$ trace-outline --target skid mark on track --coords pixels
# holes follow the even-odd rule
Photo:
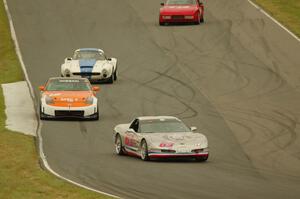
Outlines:
[[[188,111],[190,112],[188,116],[182,117],[180,118],[189,118],[196,117],[198,114],[198,112],[191,106],[186,102],[185,101],[180,99],[175,95],[158,88],[146,84],[146,85],[141,82],[136,81],[138,80],[128,78],[128,80],[134,82],[143,87],[149,88],[149,89],[153,90],[158,93],[171,98],[171,99],[175,99],[177,101],[185,107],[183,112],[180,112],[181,114],[186,112]],[[176,114],[175,112],[175,115],[178,115],[178,113]]]
[[[223,109],[223,111],[229,121],[239,125],[246,129],[250,135],[248,139],[241,144],[252,144],[257,141],[253,139],[257,136],[257,139],[263,136],[258,133],[264,133],[264,138],[259,141],[262,145],[271,143],[276,146],[277,150],[285,150],[289,147],[292,147],[295,142],[297,141],[298,137],[296,130],[297,126],[299,123],[297,116],[294,115],[285,111],[277,110],[270,111],[264,110],[257,111],[241,109],[236,107],[234,108],[229,108]],[[265,154],[267,155],[274,151]]]
[[[171,80],[181,85],[190,91],[191,95],[190,99],[188,99],[188,101],[192,101],[194,98],[196,94],[195,91],[190,85],[183,81],[175,78],[171,76],[164,73],[156,72],[154,72],[160,76],[167,78],[170,80]]]
[[[192,77],[192,81],[198,82],[201,91],[209,96],[212,103],[216,105],[219,112],[206,113],[215,117],[222,115],[229,124],[239,126],[237,129],[242,130],[243,136],[241,144],[246,146],[246,152],[252,160],[254,154],[249,149],[257,144],[257,148],[262,147],[260,152],[263,157],[270,159],[270,156],[279,151],[295,158],[299,159],[299,153],[295,152],[298,141],[298,135],[299,115],[293,111],[288,111],[276,106],[276,101],[280,99],[280,94],[295,92],[297,88],[292,88],[281,73],[280,68],[280,62],[273,57],[271,52],[272,48],[264,35],[265,21],[254,19],[246,20],[241,19],[240,24],[248,24],[255,30],[260,33],[251,39],[255,40],[253,45],[259,46],[259,55],[248,50],[244,43],[240,42],[238,36],[232,35],[233,28],[233,24],[228,22],[225,29],[228,33],[222,33],[220,40],[227,39],[230,41],[217,43],[214,39],[210,42],[210,46],[205,51],[192,40],[188,36],[184,36],[178,31],[173,34],[173,39],[181,40],[180,46],[172,50],[173,54],[187,59],[182,59],[178,64]],[[229,81],[223,82],[217,80],[219,74],[226,75],[233,84],[227,87],[222,87],[222,83],[226,85]],[[275,103],[272,104],[273,108],[269,110],[262,108],[264,104],[271,100],[272,102],[275,97]],[[249,59],[239,59],[244,54],[231,53],[239,51],[249,55]],[[191,52],[199,57],[198,65],[196,59],[188,59]],[[228,52],[218,54],[212,51],[221,51],[221,49],[229,49]],[[207,85],[210,86],[212,93],[207,92]],[[268,150],[262,149],[264,145],[270,146]],[[216,83],[221,85],[220,87],[212,87]],[[247,107],[249,103],[252,107]],[[185,49],[185,52],[179,49]],[[260,110],[256,109],[260,106]],[[233,131],[237,131],[234,127]],[[263,139],[259,139],[262,135]],[[239,132],[234,133],[239,135]]]
[[[78,122],[79,126],[80,132],[84,137],[86,137],[88,132],[87,129],[85,122]]]

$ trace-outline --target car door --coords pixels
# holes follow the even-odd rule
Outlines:
[[[137,132],[138,134],[139,124],[139,120],[137,119],[135,119],[131,124],[129,128],[125,133],[124,141],[126,149],[134,152],[138,151],[139,144],[138,137]]]

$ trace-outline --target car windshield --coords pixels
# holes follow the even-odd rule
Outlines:
[[[140,133],[168,133],[185,132],[189,132],[191,131],[185,124],[180,121],[173,119],[157,119],[155,120],[145,120],[140,122],[140,130],[139,128]]]
[[[166,5],[194,5],[196,4],[196,0],[168,0],[166,3]]]
[[[83,78],[83,80],[77,79],[54,79],[48,81],[46,88],[47,91],[90,91],[91,89],[91,87],[87,79],[86,82]]]
[[[90,50],[91,51],[76,51],[74,54],[73,58],[74,60],[85,59],[90,59],[101,60],[105,60],[105,55],[102,53],[98,51],[94,51]]]

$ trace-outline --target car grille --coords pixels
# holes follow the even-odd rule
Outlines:
[[[167,149],[162,149],[161,152],[166,153],[175,153],[176,151],[175,150]]]
[[[174,15],[173,14],[172,19],[184,19],[184,16],[182,15]]]
[[[78,117],[83,117],[84,115],[84,111],[80,111],[72,110],[68,111],[62,110],[56,110],[55,112],[55,116],[66,116],[66,117],[70,116],[73,117],[71,116]]]
[[[77,73],[73,73],[73,75],[85,77],[86,76],[100,75],[100,73],[94,72],[81,72]]]

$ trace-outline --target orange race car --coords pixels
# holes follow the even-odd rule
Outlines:
[[[40,109],[40,120],[46,119],[65,118],[88,119],[98,120],[99,118],[98,101],[95,95],[97,90],[98,92],[100,87],[92,87],[88,79],[84,78],[73,78],[55,77],[49,79],[44,86],[40,86],[39,89],[41,90]]]

